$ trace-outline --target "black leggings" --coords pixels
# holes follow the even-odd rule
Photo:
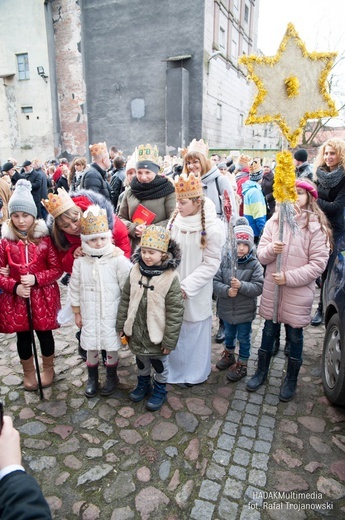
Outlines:
[[[17,332],[17,349],[20,359],[24,360],[28,360],[33,354],[32,350],[31,337],[31,331],[24,331],[22,332]],[[55,347],[53,335],[51,330],[47,331],[35,331],[39,341],[42,355],[47,357],[54,354]]]

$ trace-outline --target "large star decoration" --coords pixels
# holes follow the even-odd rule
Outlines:
[[[289,143],[293,147],[297,146],[297,141],[308,119],[312,119],[338,115],[335,105],[328,92],[326,81],[337,53],[333,52],[326,53],[308,52],[303,42],[299,37],[292,23],[289,23],[285,34],[276,55],[272,57],[252,56],[242,56],[238,61],[247,67],[250,80],[251,78],[259,89],[245,124],[276,122]]]

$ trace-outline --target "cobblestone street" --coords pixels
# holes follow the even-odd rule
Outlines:
[[[288,404],[281,403],[278,398],[285,358],[282,348],[272,362],[268,382],[254,394],[245,390],[245,383],[255,370],[254,364],[260,343],[263,321],[258,317],[254,323],[253,344],[248,376],[238,383],[226,383],[225,372],[219,372],[214,366],[207,383],[187,389],[169,385],[168,401],[158,413],[146,412],[144,402],[133,404],[128,396],[136,381],[134,358],[128,349],[121,350],[119,368],[120,386],[112,396],[87,399],[84,395],[86,372],[84,364],[77,354],[76,326],[68,326],[55,331],[56,347],[56,374],[54,386],[44,390],[44,401],[37,394],[23,391],[21,368],[16,350],[15,335],[0,335],[0,366],[1,398],[21,435],[25,467],[38,480],[49,503],[54,518],[61,520],[127,520],[131,519],[180,520],[189,519],[202,520],[317,519],[321,518],[338,519],[345,517],[345,411],[332,407],[324,396],[321,380],[321,357],[324,327],[309,327],[305,332],[304,363],[300,373],[296,398]],[[213,364],[217,361],[222,351],[222,345],[213,344]],[[101,367],[101,380],[105,375],[105,369]],[[214,318],[214,334],[218,322]],[[66,290],[60,285],[63,296]]]

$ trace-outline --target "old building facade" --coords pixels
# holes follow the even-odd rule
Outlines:
[[[174,153],[193,139],[203,137],[213,149],[253,148],[253,128],[245,126],[244,122],[253,98],[253,86],[247,80],[244,69],[238,66],[238,56],[257,52],[259,0],[145,0],[25,0],[0,0],[1,11],[0,26],[0,118],[1,124],[0,161],[4,162],[10,156],[15,156],[20,160],[39,155],[42,161],[54,156],[88,155],[88,143],[102,140],[119,147],[126,154],[131,153],[137,144],[150,142],[157,144],[161,154]],[[15,37],[8,38],[7,27],[15,27]]]

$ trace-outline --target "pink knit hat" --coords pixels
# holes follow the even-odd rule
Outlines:
[[[297,179],[295,182],[296,189],[298,187],[307,191],[317,200],[318,198],[318,194],[316,186],[310,181],[309,181],[306,179]]]

